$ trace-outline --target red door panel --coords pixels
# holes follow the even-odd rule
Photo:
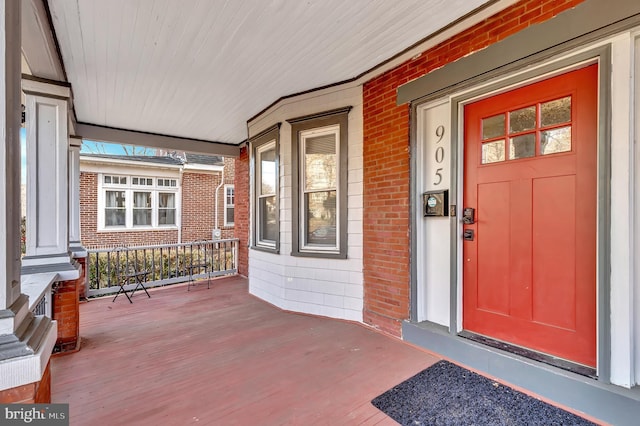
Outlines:
[[[533,291],[532,298],[532,318],[535,322],[572,330],[576,330],[575,305],[576,231],[575,226],[564,226],[575,222],[575,176],[561,176],[537,179],[533,183],[533,223],[532,229],[534,237],[532,264]],[[549,205],[558,207],[549,209]]]
[[[463,228],[475,230],[475,240],[463,242],[463,325],[466,330],[590,366],[596,365],[596,228],[597,194],[597,66],[596,64],[465,106],[465,150],[464,207],[476,208],[476,222]]]
[[[477,308],[509,316],[510,301],[509,250],[509,227],[500,226],[508,220],[510,200],[510,186],[508,182],[498,182],[478,185],[478,197],[483,202],[478,204],[483,209],[477,213],[484,217],[495,217],[496,220],[485,224],[479,232],[485,232],[492,236],[491,240],[487,239],[478,240],[478,272],[479,282],[491,281],[491,288],[486,286],[478,287],[477,302]]]

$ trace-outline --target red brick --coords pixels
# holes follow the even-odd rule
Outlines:
[[[234,185],[235,191],[235,237],[239,239],[238,258],[238,273],[244,276],[248,276],[248,251],[250,227],[249,220],[249,207],[250,203],[249,196],[249,158],[247,146],[241,149],[240,155],[235,161],[235,181]]]
[[[363,237],[365,249],[363,264],[364,278],[364,321],[388,333],[399,336],[401,331],[401,321],[409,317],[409,202],[409,105],[395,105],[396,93],[398,86],[489,45],[531,25],[551,18],[557,14],[580,3],[583,0],[523,0],[443,42],[426,52],[367,82],[363,87],[364,191],[363,195],[364,211]]]

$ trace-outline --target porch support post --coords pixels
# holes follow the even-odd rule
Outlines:
[[[20,23],[20,2],[0,1],[0,171],[0,197],[5,201],[0,210],[0,335],[15,332],[15,318],[7,318],[8,314],[7,310],[19,299],[21,291],[20,282],[20,181]]]
[[[81,241],[80,212],[80,152],[82,143],[82,139],[72,135],[69,139],[69,156],[68,158],[69,164],[69,246],[74,258],[83,258],[87,256],[86,249],[82,246]]]
[[[57,330],[56,323],[44,316],[34,316],[29,307],[29,297],[22,293],[20,263],[20,154],[20,114],[21,14],[21,2],[13,0],[0,0],[0,197],[5,201],[0,207],[0,399],[3,403],[22,402],[50,402],[50,383],[42,377],[48,377],[48,365]]]
[[[70,88],[67,83],[48,81],[23,76],[22,87],[26,101],[26,123],[27,161],[27,187],[26,254],[23,260],[23,273],[35,273],[51,271],[57,272],[61,281],[77,279],[79,275],[79,267],[70,254],[69,245],[69,150],[68,115]]]

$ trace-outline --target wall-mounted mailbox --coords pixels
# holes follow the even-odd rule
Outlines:
[[[442,190],[438,191],[428,191],[423,194],[423,212],[425,217],[429,217],[448,216],[449,212],[448,197],[448,190]]]

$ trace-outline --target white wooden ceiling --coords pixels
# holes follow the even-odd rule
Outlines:
[[[68,79],[72,86],[77,121],[102,126],[225,143],[238,143],[246,139],[246,121],[280,97],[353,78],[388,59],[483,4],[485,0],[133,0],[47,0]]]

